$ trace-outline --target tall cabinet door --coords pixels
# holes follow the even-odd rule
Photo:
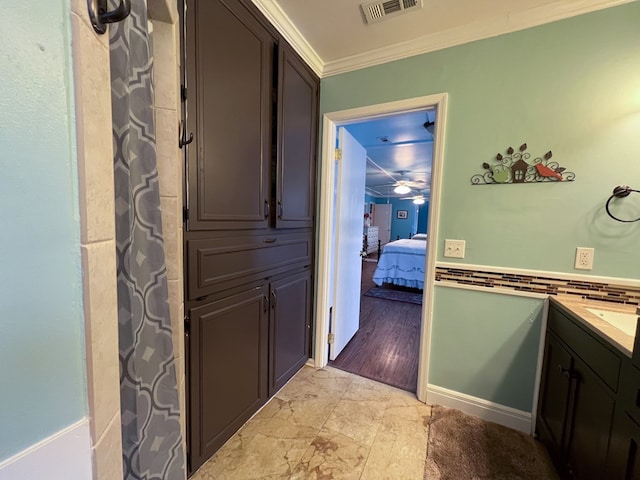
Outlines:
[[[306,362],[309,357],[309,338],[312,283],[311,271],[307,270],[300,273],[291,275],[283,279],[272,282],[271,287],[270,354],[269,394],[271,395],[285,384]]]
[[[318,83],[313,74],[292,49],[283,40],[279,46],[278,71],[278,133],[277,151],[276,228],[300,228],[313,226],[315,191],[315,163],[316,156]]]
[[[189,393],[190,412],[189,419],[190,471],[194,471],[230,438],[267,400],[268,346],[268,287],[264,285],[191,310],[191,328],[188,359],[190,388]]]
[[[188,146],[188,230],[216,230],[265,228],[269,226],[271,155],[273,60],[275,40],[270,33],[240,2],[227,0],[187,0],[187,131],[194,132],[194,142]]]

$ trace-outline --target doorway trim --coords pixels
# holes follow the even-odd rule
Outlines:
[[[335,175],[334,171],[336,136],[336,127],[388,115],[430,108],[436,108],[436,128],[434,136],[428,230],[429,238],[427,251],[425,289],[423,295],[418,373],[417,398],[426,403],[429,366],[431,329],[433,316],[433,304],[437,248],[439,240],[438,233],[447,112],[448,93],[430,95],[327,113],[323,114],[319,212],[316,310],[314,364],[315,368],[324,368],[328,362],[328,343],[332,273],[331,262],[333,250],[332,226],[334,222],[333,206],[335,194]]]

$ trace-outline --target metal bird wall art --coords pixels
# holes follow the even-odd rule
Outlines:
[[[537,157],[530,161],[531,155],[527,150],[527,144],[523,143],[516,152],[511,146],[506,151],[506,155],[497,154],[493,163],[484,162],[482,166],[485,172],[473,175],[470,182],[474,185],[524,183],[535,183],[548,181],[555,182],[569,182],[575,180],[574,172],[568,172],[555,161],[551,161],[553,154],[550,150],[541,157]]]

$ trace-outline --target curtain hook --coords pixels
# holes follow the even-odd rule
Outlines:
[[[181,120],[179,127],[179,148],[181,149],[186,145],[188,145],[193,142],[194,138],[193,133],[190,133],[188,140],[186,137],[186,130],[184,126],[184,121]]]

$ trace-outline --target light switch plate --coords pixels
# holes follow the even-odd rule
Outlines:
[[[464,258],[465,252],[465,240],[461,240],[445,239],[444,257],[455,258]]]

